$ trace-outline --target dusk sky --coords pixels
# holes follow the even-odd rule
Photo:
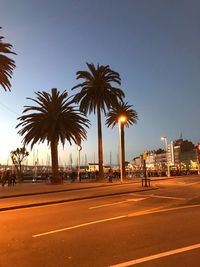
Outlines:
[[[16,0],[0,0],[0,24],[2,28],[0,35],[5,37],[5,40],[13,45],[13,49],[17,54],[14,58],[17,66],[11,81],[12,85],[11,92],[6,92],[0,87],[0,120],[1,124],[0,139],[0,163],[6,163],[10,151],[20,147],[22,138],[18,135],[15,127],[18,123],[17,117],[21,115],[24,105],[33,104],[25,97],[35,97],[34,92],[43,90],[49,91],[54,87],[61,91],[66,89],[72,96],[71,88],[78,83],[76,79],[76,71],[86,69],[86,62],[97,64],[108,65],[120,74],[122,81],[121,87],[124,91],[126,96],[125,100],[138,112],[139,120],[137,124],[125,129],[126,160],[130,160],[145,150],[164,148],[164,144],[159,138],[164,135],[171,141],[182,137],[190,140],[195,144],[200,141],[199,105],[200,99],[200,0],[70,0]],[[107,129],[103,122],[104,163],[110,163],[110,152],[112,152],[112,163],[116,163],[119,147],[118,127],[111,129]],[[83,143],[82,164],[85,153],[89,162],[97,161],[97,137],[96,116],[90,114],[91,125],[88,135],[88,140]],[[69,163],[69,154],[73,152],[74,162],[77,154],[77,147],[66,145],[64,149],[60,148],[60,164]],[[44,146],[36,146],[39,152],[40,163],[46,163],[48,148]]]

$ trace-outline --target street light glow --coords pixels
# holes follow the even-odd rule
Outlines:
[[[82,149],[82,147],[80,145],[77,147],[78,151],[81,151]]]
[[[123,123],[125,123],[127,120],[126,116],[122,115],[119,117],[119,121]]]
[[[127,121],[127,117],[123,115],[121,115],[118,117],[119,131],[119,135],[120,151],[120,179],[122,184],[123,180],[124,172],[123,170],[125,162],[123,161],[125,161],[124,156],[124,125]]]

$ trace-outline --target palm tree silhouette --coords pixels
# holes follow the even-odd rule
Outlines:
[[[108,65],[104,66],[98,64],[96,68],[93,64],[86,63],[89,71],[77,71],[77,79],[83,79],[83,82],[73,87],[72,90],[76,88],[81,88],[81,91],[75,95],[73,99],[75,103],[79,103],[80,107],[80,111],[84,112],[86,114],[97,113],[98,138],[98,149],[99,171],[99,179],[103,178],[103,152],[102,137],[101,114],[102,110],[106,115],[106,111],[117,104],[119,100],[121,100],[125,96],[123,91],[120,89],[112,86],[112,83],[117,83],[115,84],[121,85],[121,81],[120,77],[118,73],[110,69]]]
[[[66,140],[72,145],[72,141],[77,144],[80,144],[81,140],[87,139],[85,127],[88,127],[89,121],[77,108],[72,106],[73,103],[68,96],[68,93],[65,91],[61,93],[55,88],[51,89],[51,94],[44,91],[34,93],[37,95],[36,99],[30,98],[26,98],[33,101],[38,105],[36,106],[24,106],[24,111],[22,112],[27,114],[23,115],[18,118],[21,122],[15,127],[22,127],[18,133],[24,137],[23,141],[24,145],[30,143],[31,143],[31,149],[38,141],[43,143],[46,139],[51,148],[52,172],[52,183],[60,183],[61,180],[58,174],[58,145],[59,141],[64,145]]]
[[[120,140],[121,140],[121,144],[122,152],[121,151],[122,157],[122,177],[125,177],[125,154],[124,135],[124,126],[128,127],[131,125],[136,124],[138,119],[138,115],[136,111],[133,108],[132,110],[132,105],[128,105],[128,103],[120,102],[108,112],[106,116],[107,117],[106,122],[107,127],[109,127],[111,126],[112,128],[117,124],[119,123],[120,131],[121,135]],[[121,121],[120,124],[119,121],[121,117],[124,117],[124,122]]]
[[[7,54],[15,54],[15,55],[17,54],[11,51],[12,47],[12,45],[8,43],[3,42],[4,37],[0,36],[0,84],[4,89],[5,91],[9,90],[10,92],[11,84],[9,80],[11,77],[13,73],[14,68],[16,67],[15,63],[16,62],[5,55]],[[1,26],[0,28],[1,30]]]

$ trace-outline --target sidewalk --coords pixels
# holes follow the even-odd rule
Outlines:
[[[71,191],[85,189],[100,187],[119,185],[121,184],[120,180],[114,181],[110,184],[106,179],[100,182],[93,181],[91,182],[87,181],[77,182],[72,183],[66,180],[63,184],[57,185],[48,184],[44,182],[34,183],[18,183],[14,186],[3,186],[5,187],[0,186],[0,199],[17,197],[34,195],[45,194],[61,192],[67,191]],[[141,178],[138,178],[134,179],[128,179],[123,181],[123,184],[137,183],[140,188],[141,186]],[[161,177],[153,177],[152,176],[151,181],[157,181],[171,179],[173,178]]]

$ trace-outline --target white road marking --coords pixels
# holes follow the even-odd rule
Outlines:
[[[94,221],[93,221],[86,223],[81,224],[69,227],[59,229],[47,232],[46,232],[39,234],[34,235],[31,237],[38,237],[47,235],[56,233],[65,231],[73,229],[82,227],[94,224],[110,221],[120,219],[127,217],[127,215],[121,215],[123,216],[119,216],[105,219]]]
[[[200,181],[196,182],[195,182],[187,184],[185,185],[188,186],[198,184],[200,183]]]
[[[169,199],[176,200],[187,200],[185,198],[177,197],[161,196],[159,195],[152,195],[152,197],[157,198]]]
[[[98,206],[89,207],[88,209],[95,209],[104,207],[116,205],[121,204],[128,202],[132,202],[131,201],[135,202],[140,201],[148,198],[135,198],[133,199],[128,199],[123,201],[112,203],[107,204],[103,204]]]
[[[131,201],[136,202],[141,201],[149,198],[147,197],[143,198],[130,199],[126,200],[131,202],[133,202]]]
[[[182,206],[171,208],[167,208],[153,209],[141,211],[130,214],[129,213],[127,217],[132,217],[144,215],[156,213],[160,213],[164,212],[173,211],[184,209],[193,208],[200,207],[200,204],[195,204],[197,205],[192,205]]]
[[[200,207],[200,203],[196,205],[183,206],[172,208],[168,208],[162,209],[162,207],[159,207],[147,210],[137,212],[130,214],[123,215],[115,217],[108,218],[90,222],[77,225],[69,227],[63,228],[42,233],[33,235],[32,237],[34,238],[52,234],[65,231],[83,227],[90,225],[101,223],[124,218],[134,217],[151,214],[156,213],[158,213],[172,211],[183,209],[193,208]]]
[[[126,267],[135,265],[141,263],[157,259],[165,257],[172,255],[173,255],[196,249],[199,249],[200,247],[200,243],[184,247],[177,249],[172,250],[157,254],[141,258],[129,261],[114,265],[110,266],[111,267]]]
[[[146,196],[156,198],[170,199],[175,200],[186,200],[186,198],[176,197],[164,196],[152,194],[150,195],[144,194],[130,193],[130,195],[136,195],[145,197]]]

